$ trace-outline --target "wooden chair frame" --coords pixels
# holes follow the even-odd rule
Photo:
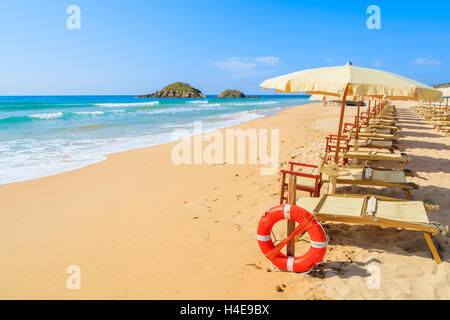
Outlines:
[[[312,178],[315,179],[315,183],[314,188],[310,188],[306,186],[296,184],[296,190],[300,190],[305,191],[310,193],[310,196],[316,197],[320,196],[320,190],[323,184],[322,179],[322,173],[314,174],[309,174],[295,171],[295,166],[310,168],[318,168],[318,166],[316,165],[305,164],[296,162],[289,162],[290,166],[290,170],[281,170],[282,176],[280,198],[280,203],[282,203],[286,200],[288,200],[286,196],[285,197],[285,192],[288,188],[288,184],[286,181],[286,175],[292,175],[298,177]]]
[[[364,201],[361,217],[342,216],[330,214],[318,213],[321,207],[329,195],[323,195],[314,209],[312,213],[321,221],[327,221],[367,225],[374,225],[384,227],[389,227],[413,230],[422,232],[432,255],[437,264],[441,264],[442,262],[437,249],[431,237],[434,234],[442,234],[448,232],[448,226],[443,226],[436,222],[430,223],[428,225],[411,223],[405,222],[382,218],[365,214],[369,197],[376,197],[380,200],[395,201],[405,202],[409,200],[400,199],[381,196],[369,195],[344,195],[334,194],[330,196],[342,197],[365,198]],[[296,187],[288,190],[291,201],[288,203],[295,204],[296,202],[296,195]],[[439,206],[423,204],[427,210],[438,210]],[[293,231],[292,226],[288,231],[288,236],[291,228]],[[283,203],[283,198],[280,202]]]

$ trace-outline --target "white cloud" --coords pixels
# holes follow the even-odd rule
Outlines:
[[[269,66],[275,67],[279,62],[281,60],[277,57],[271,56],[267,56],[265,57],[257,57],[253,59],[255,62],[265,64]]]
[[[331,58],[327,58],[325,61],[328,63],[331,63],[335,60]]]
[[[231,58],[227,58],[225,61],[217,62],[213,62],[212,64],[224,70],[232,72],[242,72],[252,70],[258,65],[256,63],[246,62],[243,58],[235,57],[230,57]]]
[[[229,57],[222,61],[211,62],[211,64],[223,70],[230,72],[236,76],[252,76],[260,74],[269,72],[268,67],[272,68],[279,64],[280,59],[278,57],[268,56],[263,57],[256,57],[252,58],[240,57]]]
[[[413,61],[413,64],[417,65],[430,66],[435,67],[441,65],[439,64],[443,64],[440,61],[431,59],[423,58],[418,58]]]
[[[373,62],[373,67],[378,68],[378,67],[382,67],[384,64],[384,62],[382,61],[377,60]]]

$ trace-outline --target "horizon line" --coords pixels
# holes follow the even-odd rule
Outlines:
[[[0,94],[0,97],[34,97],[67,96],[134,96],[138,97],[142,94],[18,94],[4,95]],[[272,96],[276,95],[283,96],[293,96],[298,95],[303,96],[311,96],[307,94],[291,93],[275,93],[273,94],[247,94],[247,96]],[[205,96],[216,96],[220,94],[221,93],[216,93],[218,94],[205,94]],[[190,98],[193,99],[203,99],[201,98]],[[189,98],[183,98],[186,99],[191,99]]]

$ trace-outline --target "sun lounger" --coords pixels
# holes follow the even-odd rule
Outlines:
[[[384,149],[389,150],[390,153],[394,153],[394,151],[399,149],[398,145],[396,140],[385,140],[378,138],[360,138],[357,140],[353,139],[347,142],[349,139],[347,134],[344,137],[345,140],[343,144],[341,140],[341,145],[345,146],[349,145],[348,151],[351,147],[356,150],[361,148],[370,149]],[[326,148],[326,152],[333,148],[336,149],[337,135],[330,135],[326,137],[327,141]]]
[[[384,125],[370,124],[369,123],[368,128],[383,129],[387,129],[392,131],[390,132],[394,132],[402,130],[398,127],[394,125]]]
[[[355,146],[359,148],[380,149],[386,149],[390,151],[390,153],[394,153],[394,150],[398,150],[399,148],[395,141],[393,140],[378,140],[372,139],[368,138],[370,139],[360,139],[357,141],[354,140],[350,142],[350,147],[355,147]]]
[[[393,170],[381,168],[374,168],[366,166],[352,166],[343,169],[351,173],[345,176],[339,176],[337,179],[337,184],[368,186],[374,186],[392,188],[401,188],[408,200],[412,199],[410,192],[412,190],[417,190],[419,186],[406,180],[406,175],[412,175],[404,170]],[[289,162],[290,166],[290,170],[281,170],[282,175],[281,188],[281,200],[286,199],[285,196],[288,185],[286,178],[289,174],[297,176],[297,190],[301,190],[309,192],[311,197],[316,197],[320,196],[320,190],[324,182],[329,184],[330,180],[328,175],[320,172],[323,166],[323,162],[317,166],[295,162]]]
[[[341,157],[354,160],[380,161],[393,161],[398,162],[401,168],[404,169],[404,163],[410,161],[408,155],[404,153],[383,153],[375,151],[366,152],[364,151],[349,151],[339,155]]]
[[[398,145],[397,145],[395,140],[379,140],[368,138],[362,138],[362,139],[350,141],[350,147],[353,148],[358,147],[358,151],[361,148],[370,149],[385,149],[390,151],[390,153],[394,153],[394,151],[399,149]]]
[[[399,163],[401,168],[404,169],[403,163],[411,161],[406,153],[387,153],[376,151],[350,151],[350,142],[348,138],[341,139],[339,157],[344,165],[347,165],[348,159],[357,160],[378,161],[382,160],[387,161],[394,161]],[[331,136],[326,137],[327,141],[326,145],[325,152],[328,156],[325,160],[327,162],[332,159],[334,154],[336,150],[335,137],[330,135]]]
[[[363,127],[359,130],[358,134],[363,133],[368,133],[385,134],[392,134],[392,130],[391,129],[381,128],[367,128]]]
[[[367,225],[374,225],[384,227],[391,227],[418,231],[422,232],[428,245],[433,257],[438,265],[442,263],[441,259],[431,237],[434,234],[446,234],[448,231],[448,226],[444,226],[437,222],[429,222],[426,210],[438,209],[438,206],[427,205],[419,201],[411,201],[372,195],[325,195],[320,198],[306,197],[298,197],[295,204],[313,213],[320,221],[328,221]]]
[[[363,124],[368,125],[388,125],[395,126],[398,120],[390,118],[389,119],[385,118],[375,118],[367,116],[361,116],[360,118],[360,122],[361,120]]]
[[[398,129],[397,127],[393,126],[376,126],[378,127],[371,126],[367,126],[361,123],[358,129],[358,134],[361,133],[366,133],[387,134],[395,134],[395,133]],[[356,136],[356,124],[354,123],[345,123],[343,132],[349,134],[353,136]],[[397,129],[395,130],[391,129],[393,128]]]
[[[297,176],[297,183],[296,190],[300,190],[304,191],[309,192],[311,197],[316,197],[320,196],[320,190],[323,184],[322,179],[321,167],[323,166],[323,162],[320,162],[319,165],[314,165],[306,164],[295,162],[289,162],[290,166],[290,170],[281,170],[282,176],[281,185],[280,200],[282,204],[284,200],[287,200],[285,193],[289,184],[286,181],[286,176],[290,174]],[[302,170],[302,172],[298,171]]]
[[[344,169],[350,172],[350,175],[337,177],[337,184],[369,186],[374,186],[394,188],[401,188],[408,200],[412,199],[410,192],[410,190],[414,190],[419,188],[419,186],[413,183],[408,183],[406,179],[406,173],[402,170],[393,170],[374,168],[364,166],[362,167],[351,167]],[[322,181],[325,183],[329,183],[329,176],[323,173]]]
[[[450,134],[450,126],[446,126],[448,127],[443,127],[441,128],[441,132],[445,133],[446,136],[449,136]]]
[[[437,129],[438,131],[442,131],[443,128],[448,127],[450,126],[450,120],[446,120],[444,121],[433,121],[432,124],[436,130]]]
[[[387,140],[396,140],[400,137],[396,134],[387,134],[372,132],[359,132],[358,135],[360,137],[371,138],[375,138]]]

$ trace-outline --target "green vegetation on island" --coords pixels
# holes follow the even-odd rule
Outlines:
[[[156,92],[152,94],[137,96],[140,98],[206,98],[206,96],[199,90],[186,83],[181,82],[177,82],[171,84]]]

